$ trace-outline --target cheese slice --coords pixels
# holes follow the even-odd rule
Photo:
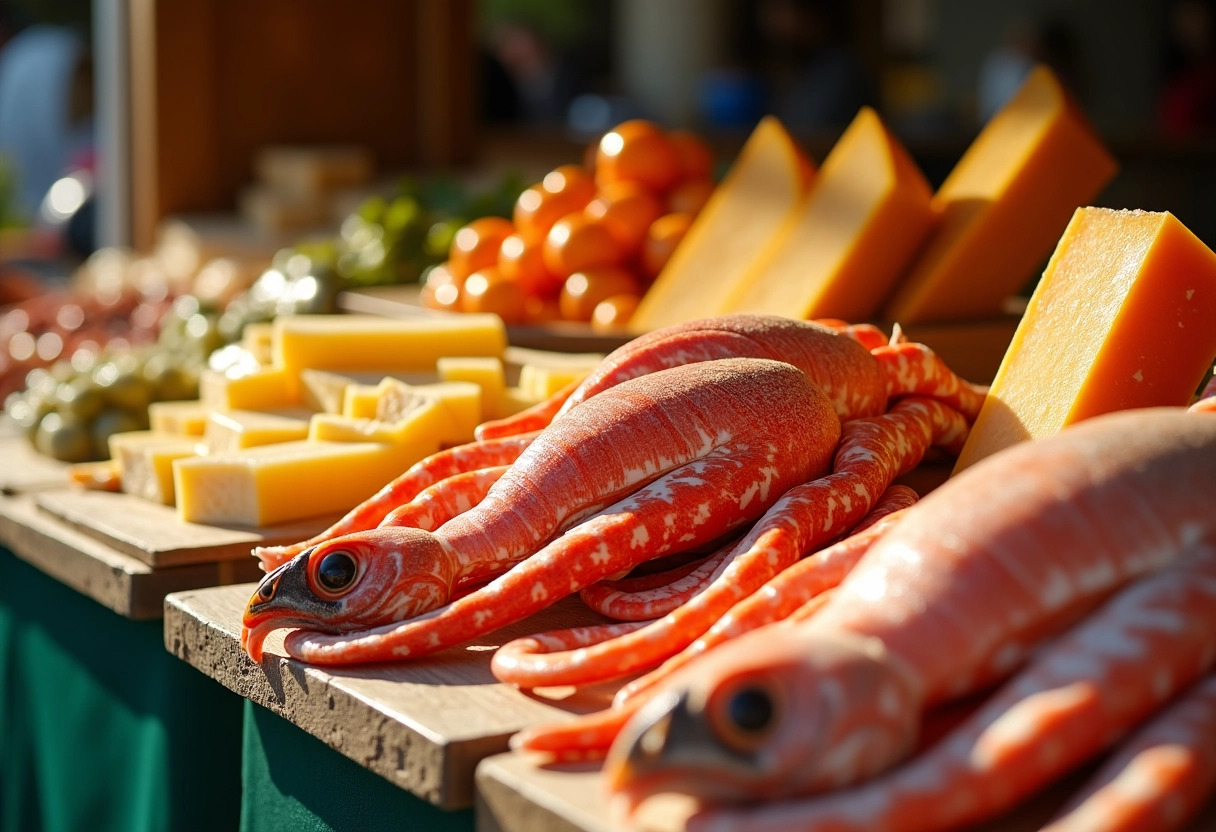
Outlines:
[[[884,309],[884,319],[905,323],[991,317],[999,314],[1005,301],[1024,287],[1049,253],[1077,206],[1090,203],[1116,172],[1117,165],[1080,110],[1049,69],[1037,67],[1016,94],[984,128],[934,196],[934,207],[941,215],[939,225]]]
[[[312,315],[286,316],[275,319],[272,340],[275,364],[295,374],[305,368],[340,371],[359,370],[395,371],[433,370],[438,359],[445,356],[501,356],[506,346],[505,326],[498,316],[490,314],[427,315],[402,320],[368,315]]]
[[[213,412],[208,418],[202,442],[208,453],[223,453],[262,445],[306,439],[309,429],[308,419],[267,412],[231,410]]]
[[[364,442],[329,442],[301,441],[266,445],[237,452],[180,459],[173,464],[179,518],[187,522],[263,526],[348,510],[366,499],[419,459],[411,446]]]
[[[272,339],[273,325],[269,320],[262,322],[254,322],[246,324],[241,332],[240,345],[258,362],[265,365],[271,365],[273,360],[272,347]]]
[[[1171,214],[1085,208],[1077,209],[1047,267],[997,373],[980,414],[956,464],[956,472],[1018,441],[1050,435],[1070,424],[1111,411],[1152,406],[1184,406],[1191,401],[1216,353],[1216,255]]]
[[[898,277],[902,274],[934,222],[931,188],[912,159],[871,108],[863,107],[823,162],[792,232],[770,257],[738,284],[722,311],[783,315],[804,319],[829,317],[857,321],[873,319]]]
[[[200,401],[166,401],[150,403],[148,407],[149,425],[152,432],[193,436],[203,436],[208,415],[213,411]]]
[[[520,370],[518,387],[523,394],[538,401],[544,400],[573,383],[580,382],[590,374],[594,367],[557,367],[526,364]]]
[[[446,410],[448,419],[448,431],[439,438],[443,445],[463,444],[473,440],[475,427],[482,421],[482,388],[474,383],[462,381],[447,381],[416,385],[413,388],[421,395],[435,397]]]
[[[741,280],[767,260],[794,228],[815,168],[777,118],[768,115],[758,123],[723,182],[715,190],[662,271],[648,289],[630,321],[630,329],[643,331],[720,313]]]
[[[174,434],[164,434],[152,431],[134,431],[114,434],[109,437],[108,446],[111,457],[118,468],[122,491],[148,500],[166,505],[174,505],[174,489],[172,464],[175,460],[196,455],[196,438]]]
[[[345,390],[348,386],[356,383],[354,379],[344,374],[308,368],[300,370],[299,376],[301,401],[304,406],[315,411],[325,413],[341,413],[344,405]]]
[[[350,442],[371,441],[398,444],[411,443],[429,447],[428,454],[437,451],[443,439],[452,432],[451,419],[448,409],[434,396],[410,393],[410,401],[387,412],[382,410],[375,419],[349,417],[338,414],[315,413],[309,422],[308,438],[315,441],[341,441]]]

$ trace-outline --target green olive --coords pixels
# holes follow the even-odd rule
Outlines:
[[[155,401],[172,401],[193,399],[198,397],[198,373],[191,372],[183,363],[167,362],[160,365],[155,372],[149,372],[148,367],[152,367],[151,362],[145,369],[145,378],[152,386]]]
[[[54,400],[57,410],[82,421],[89,421],[99,413],[105,404],[105,396],[87,375],[59,384]]]
[[[81,422],[67,418],[56,412],[52,412],[45,415],[40,422],[35,436],[34,445],[39,452],[56,459],[67,462],[83,462],[94,458],[93,444],[89,432]]]
[[[115,408],[110,408],[101,412],[92,423],[90,427],[91,441],[98,457],[104,458],[109,456],[108,447],[108,441],[110,436],[116,433],[140,430],[146,427],[137,416],[130,412]]]
[[[100,378],[94,375],[99,388],[104,394],[107,401],[115,406],[129,410],[137,410],[146,408],[152,399],[152,387],[137,370],[122,370],[113,375],[107,374]]]

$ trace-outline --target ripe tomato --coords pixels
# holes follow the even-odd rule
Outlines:
[[[679,161],[681,179],[710,179],[713,171],[713,156],[707,144],[699,136],[689,131],[679,130],[669,133],[669,140]]]
[[[568,164],[557,167],[542,179],[541,188],[548,193],[558,195],[570,200],[571,204],[585,205],[594,198],[596,189],[594,179],[589,170],[580,165]]]
[[[683,213],[695,217],[700,211],[713,193],[715,185],[710,179],[688,179],[679,184],[668,194],[667,207],[669,213]]]
[[[591,321],[592,328],[597,331],[608,331],[623,328],[630,320],[640,302],[640,296],[633,294],[617,294],[598,302],[593,311]]]
[[[537,296],[554,296],[560,289],[562,281],[551,273],[545,264],[543,252],[544,240],[528,240],[518,233],[504,239],[499,253],[498,267],[504,276],[519,283],[527,294]]]
[[[444,311],[460,311],[461,284],[464,282],[456,277],[445,262],[433,267],[428,271],[420,292],[420,302],[423,307]]]
[[[587,217],[584,212],[580,211],[565,216],[553,225],[544,243],[543,254],[545,263],[551,273],[562,280],[580,270],[604,266],[616,266],[624,260],[625,252],[616,238],[603,222]]]
[[[602,187],[613,182],[626,181],[636,182],[660,194],[666,191],[681,178],[680,160],[666,133],[652,123],[644,120],[631,120],[621,124],[601,138],[597,151],[595,177],[597,185]]]
[[[525,300],[526,323],[541,324],[562,320],[558,296],[545,297],[529,296]]]
[[[525,318],[525,303],[526,295],[521,285],[504,277],[497,267],[487,267],[471,274],[466,280],[462,291],[460,305],[461,311],[468,313],[496,313],[505,323],[514,324],[523,322]]]
[[[603,186],[596,197],[584,209],[588,217],[602,221],[617,238],[625,252],[626,257],[631,257],[639,250],[650,224],[663,214],[662,204],[650,191],[638,183],[621,181]]]
[[[590,322],[595,307],[602,301],[613,296],[627,294],[640,295],[641,291],[636,277],[630,271],[617,267],[602,267],[582,270],[571,275],[564,283],[559,301],[562,317],[568,320]]]
[[[691,225],[692,218],[688,214],[674,213],[661,217],[651,225],[642,249],[641,264],[643,272],[652,278],[658,275],[666,264]]]
[[[517,232],[530,241],[543,240],[555,222],[563,216],[582,209],[587,201],[581,201],[581,195],[574,191],[551,192],[539,184],[523,190],[515,203],[513,215]]]
[[[490,216],[474,220],[457,231],[449,252],[448,267],[458,277],[464,278],[483,268],[497,264],[499,250],[504,239],[515,231],[513,224],[509,220],[499,217]]]

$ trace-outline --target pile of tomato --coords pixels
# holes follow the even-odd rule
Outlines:
[[[508,324],[541,323],[558,320],[589,322],[600,328],[624,326],[647,288],[662,269],[714,189],[712,152],[697,135],[684,131],[666,131],[647,120],[626,121],[603,136],[589,156],[589,165],[561,165],[518,196],[511,219],[486,217],[472,221],[456,233],[447,260],[429,271],[421,292],[424,306],[449,311],[498,313]]]

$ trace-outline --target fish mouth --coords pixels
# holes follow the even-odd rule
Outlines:
[[[626,725],[608,753],[604,768],[608,788],[612,793],[618,820],[625,822],[649,796],[662,792],[677,792],[704,802],[715,803],[747,798],[740,786],[754,776],[757,763],[753,758],[724,747],[707,726],[702,705],[686,690],[672,690],[659,695],[646,704]]]
[[[265,638],[276,629],[294,627],[305,627],[325,632],[339,631],[330,620],[343,606],[339,603],[325,601],[316,597],[308,585],[306,572],[311,548],[273,570],[262,578],[249,601],[243,614],[240,640],[242,649],[256,662],[261,662]]]

